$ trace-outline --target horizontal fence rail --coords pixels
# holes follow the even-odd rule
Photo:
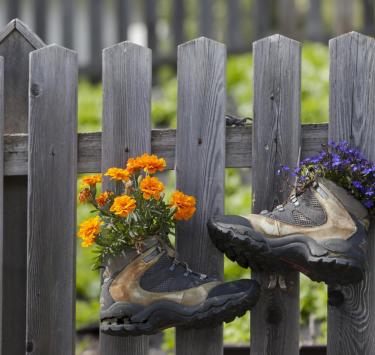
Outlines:
[[[226,168],[248,168],[252,166],[252,125],[242,127],[226,127]],[[5,166],[5,175],[23,175],[27,173],[28,150],[27,152],[28,134],[7,134],[4,136]],[[95,172],[101,171],[101,132],[96,132],[92,133],[78,133],[78,173]],[[151,145],[152,153],[162,156],[166,159],[167,165],[167,169],[174,169],[175,163],[176,129],[153,129],[151,133]],[[322,144],[326,144],[328,139],[328,124],[307,124],[302,126],[302,137],[301,156],[302,158],[316,154],[321,150]]]

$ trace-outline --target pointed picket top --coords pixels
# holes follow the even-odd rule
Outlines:
[[[53,52],[60,52],[63,56],[63,54],[72,55],[77,55],[77,51],[70,49],[54,43],[51,44],[37,49],[31,52],[32,54],[36,53]]]
[[[20,20],[18,19],[12,19],[14,20],[10,21],[0,33],[0,45],[4,40],[5,42],[6,38],[14,32],[18,32],[26,41],[30,43],[30,45],[36,49],[45,46],[44,42],[25,24]]]
[[[110,46],[103,49],[103,55],[106,54],[113,52],[123,51],[125,53],[130,51],[133,52],[141,53],[142,52],[151,55],[152,51],[150,48],[140,45],[130,41],[123,41]]]
[[[206,37],[202,36],[197,38],[196,38],[178,45],[178,48],[179,50],[184,48],[184,47],[200,45],[209,45],[213,46],[222,47],[226,48],[226,45],[222,43]]]
[[[301,46],[301,42],[298,41],[280,34],[275,34],[270,36],[262,38],[254,42],[253,43],[253,47],[260,45],[262,45],[265,43],[275,43],[292,45]]]

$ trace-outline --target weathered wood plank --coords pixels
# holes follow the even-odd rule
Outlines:
[[[226,168],[230,167],[239,168],[252,166],[252,126],[244,127],[226,127]],[[27,134],[10,134],[4,136],[5,164],[5,175],[27,175],[27,142],[28,138]],[[83,133],[78,134],[78,173],[97,172],[101,170],[101,132]],[[174,169],[175,161],[176,130],[172,129],[154,129],[151,134],[151,145],[152,152],[165,158],[167,162],[167,169]],[[326,144],[328,139],[328,124],[310,124],[302,126],[302,136],[301,159],[317,154],[321,148],[321,144]]]
[[[14,339],[25,339],[26,329],[26,265],[27,235],[27,176],[18,176],[16,177],[4,177],[4,203],[7,207],[4,211],[4,232],[3,247],[5,251],[3,262],[3,324],[7,324],[2,330],[2,346],[3,354],[25,354],[25,341],[14,341]],[[4,56],[4,106],[5,112],[4,133],[26,133],[28,129],[28,92],[29,70],[29,53],[35,49],[44,46],[43,42],[34,34],[20,20],[13,20],[0,33],[0,56]],[[27,166],[26,164],[23,175],[27,175]]]
[[[77,107],[78,61],[77,53],[56,45],[51,45],[31,53],[30,57],[29,146],[28,211],[27,318],[26,331],[27,353],[32,354],[74,354],[75,350],[75,256],[77,156]]]
[[[205,38],[200,38],[181,45],[178,49],[178,114],[176,152],[177,157],[176,161],[177,189],[197,198],[197,211],[192,220],[177,224],[177,250],[182,260],[186,261],[194,270],[223,278],[223,256],[212,244],[209,239],[206,226],[207,221],[210,216],[224,213],[224,179],[225,157],[225,124],[226,80],[226,49],[224,45]],[[176,350],[179,355],[203,354],[208,355],[218,355],[223,353],[222,326],[201,330],[187,330],[176,328]]]
[[[338,141],[345,140],[362,151],[368,159],[375,162],[375,40],[354,32],[330,40],[330,123],[329,138]],[[349,355],[358,354],[369,355],[375,353],[375,339],[373,335],[375,331],[375,306],[374,302],[375,286],[375,225],[372,223],[368,237],[367,253],[368,271],[363,282],[352,286],[333,289],[329,289],[329,296],[333,295],[332,291],[341,292],[345,298],[343,304],[336,306],[328,305],[328,355]],[[332,298],[329,297],[329,303],[332,304]]]
[[[3,350],[3,343],[2,339],[3,333],[3,294],[4,290],[3,279],[3,263],[5,252],[3,246],[3,234],[4,230],[3,226],[4,186],[4,146],[3,142],[4,126],[4,58],[0,56],[0,354],[6,354]]]
[[[300,146],[300,129],[301,61],[301,48],[300,43],[279,35],[275,35],[258,41],[253,44],[254,62],[254,107],[253,148],[252,152],[253,162],[253,212],[258,213],[264,209],[270,209],[285,200],[289,194],[287,183],[277,176],[277,171],[281,165],[295,166],[298,161]],[[299,273],[291,272],[286,275],[287,291],[277,288],[272,290],[264,289],[262,296],[251,315],[251,354],[258,355],[295,355],[299,353]],[[253,272],[253,278],[260,280],[262,285],[268,285],[270,274]]]
[[[151,147],[151,112],[151,87],[152,65],[152,55],[149,49],[128,42],[124,42],[108,48],[103,51],[103,129],[102,152],[102,172],[106,171],[111,166],[123,166],[128,158],[150,151]],[[137,355],[148,355],[148,337],[114,337],[101,334],[100,339],[101,354],[112,355],[128,354]],[[102,188],[114,187],[106,178]]]

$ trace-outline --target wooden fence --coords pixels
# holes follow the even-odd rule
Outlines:
[[[258,39],[275,32],[301,40],[326,41],[331,36],[344,33],[355,28],[369,35],[375,35],[374,0],[308,0],[304,2],[293,0],[119,0],[32,0],[0,0],[0,20],[9,21],[14,18],[20,18],[28,21],[43,40],[52,43],[60,43],[66,47],[78,50],[81,72],[95,79],[100,79],[101,61],[101,51],[105,46],[128,39],[136,26],[141,27],[145,42],[153,51],[153,61],[154,67],[165,64],[176,65],[176,46],[194,37],[204,36],[227,43],[228,53],[240,53],[249,51],[249,41]]]
[[[337,141],[344,139],[361,149],[369,159],[375,161],[375,39],[353,32],[330,40],[330,125],[300,125],[301,66],[301,43],[279,35],[264,38],[254,43],[254,126],[225,128],[226,78],[226,49],[224,45],[206,38],[199,38],[178,47],[178,129],[152,130],[150,122],[152,50],[127,42],[120,43],[103,50],[103,81],[104,101],[102,133],[77,134],[77,53],[56,45],[47,46],[19,20],[13,20],[0,34],[0,133],[4,140],[0,146],[4,181],[0,186],[1,209],[4,205],[0,255],[1,307],[0,338],[1,354],[65,355],[74,354],[76,187],[77,173],[102,171],[111,165],[122,164],[129,157],[148,150],[167,158],[168,168],[177,170],[177,187],[197,197],[197,214],[191,221],[177,228],[177,248],[183,259],[198,271],[223,277],[223,257],[209,242],[205,223],[211,215],[224,212],[224,167],[253,167],[254,211],[269,208],[286,198],[286,190],[276,174],[280,164],[296,164],[300,153],[302,158],[317,152],[328,137]],[[368,252],[369,270],[364,281],[357,285],[329,290],[328,355],[370,355],[375,353],[374,265],[375,231],[371,225]],[[299,347],[299,275],[292,271],[286,278],[287,289],[268,290],[264,282],[262,296],[251,317],[251,355],[297,355]],[[216,328],[196,331],[176,329],[176,355],[217,355],[223,353],[222,326]],[[101,336],[101,355],[146,355],[148,351],[148,337],[128,338]],[[268,275],[254,274],[255,279],[268,280]]]

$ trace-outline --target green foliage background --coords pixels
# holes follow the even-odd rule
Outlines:
[[[328,51],[325,45],[306,43],[302,51],[302,123],[317,123],[328,122]],[[98,322],[99,306],[98,302],[99,288],[99,273],[91,270],[93,256],[90,250],[77,247],[77,327]],[[252,54],[229,56],[227,66],[227,85],[228,95],[227,112],[240,116],[252,117]],[[153,125],[157,127],[176,127],[177,82],[175,73],[170,68],[161,68],[155,78],[157,83],[153,90],[152,117]],[[319,342],[325,342],[326,334],[326,289],[323,284],[313,283],[306,278],[301,276],[301,324],[306,325],[312,317],[322,324],[321,333],[315,340]],[[239,214],[248,214],[251,207],[251,191],[248,177],[251,172],[247,169],[226,169],[225,207],[226,213]],[[79,88],[79,128],[81,132],[97,131],[101,129],[102,91],[101,85],[94,85],[82,79]],[[249,314],[225,326],[225,342],[232,343],[247,343],[250,337]],[[250,276],[249,270],[242,269],[232,262],[225,260],[225,280],[231,280]],[[165,338],[165,349],[173,349],[173,330],[167,330]],[[78,209],[78,223],[87,217],[89,212],[89,207],[80,205]],[[174,173],[170,172],[168,176],[170,189],[173,189],[174,179]]]

